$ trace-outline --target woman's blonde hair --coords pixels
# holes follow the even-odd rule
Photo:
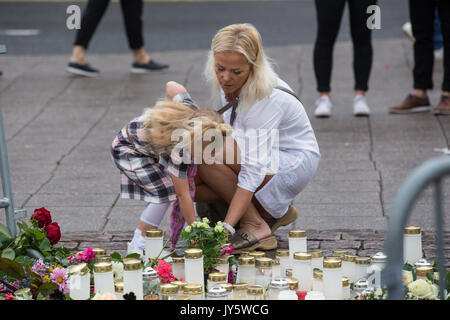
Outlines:
[[[179,142],[178,140],[174,141],[173,136],[174,131],[180,129],[184,129],[183,135],[190,135],[191,147],[200,139],[203,140],[204,135],[207,130],[216,130],[216,133],[222,136],[226,136],[231,131],[231,126],[225,124],[221,115],[217,111],[206,109],[193,109],[181,103],[165,100],[161,100],[153,107],[146,109],[143,114],[143,126],[144,138],[148,143],[151,149],[159,155],[170,155],[173,149]],[[194,133],[202,132],[200,136],[198,134],[194,135]]]
[[[211,46],[204,72],[204,76],[207,82],[211,84],[214,98],[216,102],[220,101],[220,85],[215,72],[215,54],[236,52],[245,56],[247,60],[252,66],[249,77],[240,92],[240,99],[238,113],[245,113],[257,100],[269,98],[277,82],[277,76],[264,52],[260,34],[254,26],[245,22],[244,24],[233,24],[220,29],[216,34],[212,40]]]

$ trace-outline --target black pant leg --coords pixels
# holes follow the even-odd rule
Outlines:
[[[331,82],[332,63],[333,49],[338,34],[346,0],[315,0],[316,13],[317,17],[317,35],[314,47],[313,58],[314,70],[316,78],[318,92],[331,92],[330,80]]]
[[[91,39],[96,29],[106,10],[110,0],[89,0],[84,11],[82,15],[80,27],[77,31],[75,40],[74,45],[78,45],[83,46],[86,50],[88,47]]]
[[[367,9],[370,5],[374,5],[378,2],[375,0],[349,0],[349,10],[351,34],[353,45],[353,69],[355,81],[354,89],[357,90],[368,91],[368,82],[370,75],[372,65],[373,55],[372,40],[371,42],[372,31],[367,26],[367,21],[372,13],[367,13]]]
[[[120,0],[125,27],[126,33],[128,41],[129,47],[133,50],[142,48],[144,44],[142,32],[142,23],[143,1],[141,0]]]
[[[443,36],[444,50],[444,57],[443,61],[444,65],[444,77],[442,85],[442,91],[450,91],[450,1],[438,1],[438,9],[439,17],[441,24],[441,31]]]
[[[413,75],[414,81],[413,85],[414,89],[428,90],[433,88],[433,81],[432,77],[434,61],[434,43],[433,39],[434,31],[434,14],[436,6],[436,0],[410,0],[409,3],[410,17],[412,26],[412,30],[415,38],[414,47],[414,64]]]

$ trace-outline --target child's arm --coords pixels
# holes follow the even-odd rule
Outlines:
[[[170,174],[178,199],[180,208],[187,223],[189,225],[196,220],[195,213],[194,204],[189,191],[189,183],[188,179],[184,179]]]

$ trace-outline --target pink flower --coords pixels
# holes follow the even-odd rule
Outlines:
[[[9,293],[5,295],[5,300],[15,300],[15,298],[13,294],[11,293]]]
[[[222,250],[221,248],[221,254],[224,255],[232,254],[234,252],[234,248],[232,247],[231,243],[227,243],[229,244],[225,244],[221,246]]]
[[[92,248],[89,247],[89,248],[81,252],[77,253],[76,258],[78,260],[82,262],[88,262],[93,260],[95,256],[95,254],[92,249]]]
[[[47,272],[48,268],[44,263],[42,259],[40,259],[36,262],[35,262],[31,269],[33,272],[41,276],[41,277],[45,276],[46,272]]]
[[[60,291],[65,293],[68,289],[67,282],[67,270],[64,268],[55,268],[52,273],[50,277],[51,281],[59,286],[59,289]]]

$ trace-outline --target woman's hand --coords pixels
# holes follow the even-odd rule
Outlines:
[[[174,81],[170,81],[166,83],[166,94],[167,98],[171,100],[178,94],[183,93],[187,93],[187,91],[185,87],[178,83]]]

